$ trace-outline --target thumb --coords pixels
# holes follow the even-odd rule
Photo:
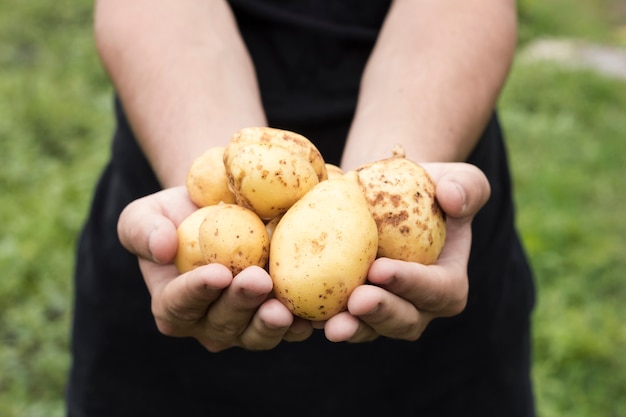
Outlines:
[[[432,164],[425,164],[425,168],[430,172],[437,184],[436,196],[439,203],[448,217],[472,219],[486,203],[490,197],[491,189],[487,178],[483,172],[477,167],[471,164],[465,163],[434,163]]]
[[[168,263],[172,261],[176,253],[178,239],[176,227],[183,219],[197,208],[189,199],[185,187],[177,187],[164,190],[136,200],[127,205],[119,216],[117,227],[118,237],[122,245],[130,252],[141,258],[148,259],[158,263]]]

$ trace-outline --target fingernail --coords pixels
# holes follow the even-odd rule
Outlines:
[[[455,182],[454,183],[456,188],[462,200],[461,213],[465,213],[467,209],[467,197],[464,189],[459,183]]]
[[[150,232],[148,238],[148,248],[150,259],[154,262],[161,264],[168,262],[168,260],[161,259],[156,255],[155,250],[155,246],[158,250],[159,241],[158,243],[158,235],[159,225],[156,225]]]
[[[157,258],[156,260],[155,258],[153,250],[153,237],[157,228],[158,227],[154,227],[150,232],[148,236],[148,249],[150,257],[150,259],[156,262],[158,262]]]
[[[259,292],[252,291],[248,289],[243,289],[242,292],[244,296],[251,299],[255,299],[263,297],[264,297],[268,294],[261,293],[263,294],[257,293]]]
[[[324,329],[325,323],[325,321],[314,321],[312,322],[311,323],[313,328],[319,330]]]
[[[360,317],[371,316],[375,314],[379,311],[380,305],[378,304],[376,304],[373,308],[363,314],[359,315],[362,316]]]

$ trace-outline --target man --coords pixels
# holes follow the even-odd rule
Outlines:
[[[68,401],[69,416],[164,415],[331,415],[533,416],[529,370],[529,316],[533,301],[532,279],[515,230],[506,154],[494,107],[508,71],[515,48],[515,3],[501,0],[448,1],[274,1],[101,0],[96,3],[96,38],[100,54],[117,92],[117,126],[111,162],[103,174],[79,249],[72,371]],[[313,140],[327,161],[347,169],[388,156],[396,143],[404,147],[410,159],[424,163],[438,182],[437,196],[448,217],[448,239],[440,260],[432,267],[380,258],[370,269],[367,285],[357,288],[350,298],[349,310],[321,324],[296,318],[271,296],[271,278],[259,268],[250,268],[233,277],[224,266],[212,264],[179,276],[171,262],[176,250],[175,226],[194,209],[181,186],[191,161],[210,147],[226,143],[232,133],[243,127],[268,125],[293,130]]]

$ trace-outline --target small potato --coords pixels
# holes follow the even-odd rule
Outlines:
[[[393,157],[361,166],[357,170],[361,188],[377,225],[379,238],[378,257],[386,257],[429,265],[436,262],[444,246],[446,234],[446,225],[445,216],[436,199],[436,185],[425,169],[418,164],[404,157],[403,151]]]
[[[228,181],[224,166],[223,157],[225,146],[218,146],[209,149],[194,160],[191,165],[186,178],[186,187],[191,200],[199,207],[214,205],[220,202],[231,203],[235,203],[235,198],[228,186]]]
[[[192,213],[181,222],[177,229],[178,239],[178,248],[174,259],[174,263],[181,274],[189,271],[206,264],[202,255],[199,242],[199,232],[200,226],[206,215],[213,210],[209,207],[202,207]]]
[[[271,242],[273,235],[274,232],[278,224],[282,218],[284,214],[275,217],[271,219],[265,223],[267,232]]]
[[[271,241],[269,269],[274,285],[274,294],[294,315],[311,320],[326,320],[346,309],[348,299],[354,289],[365,282],[370,267],[376,256],[378,239],[376,225],[355,179],[346,174],[345,178],[329,179],[318,184],[287,211],[276,227]]]
[[[318,177],[318,182],[327,179],[326,167],[323,157],[315,145],[307,137],[291,131],[281,129],[266,127],[249,127],[237,131],[231,138],[229,146],[238,146],[239,144],[258,143],[269,143],[282,146],[297,155],[308,160],[310,162]]]
[[[199,229],[199,241],[200,249],[204,263],[219,263],[228,267],[234,276],[249,266],[256,265],[263,268],[267,263],[269,252],[269,238],[264,224],[256,214],[249,210],[235,204],[221,203],[216,205],[206,207],[207,211]]]
[[[338,166],[333,164],[327,163],[325,164],[327,173],[329,179],[334,178],[338,178],[344,175],[344,171]]]
[[[238,204],[253,211],[264,220],[269,220],[285,212],[299,199],[318,183],[318,177],[309,161],[293,153],[282,146],[267,142],[241,144],[235,147],[227,147],[223,157],[230,188],[234,195]]]

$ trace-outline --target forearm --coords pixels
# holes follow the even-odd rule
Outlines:
[[[458,0],[454,1],[426,0],[396,0],[393,4],[363,76],[357,109],[342,162],[343,168],[353,168],[363,163],[390,156],[394,144],[403,144],[409,158],[418,161],[464,161],[472,151],[493,110],[513,58],[516,40],[516,23],[515,4],[513,0]]]
[[[257,126],[266,124],[252,62],[237,30],[235,21],[225,1],[176,0],[99,0],[96,5],[95,33],[98,50],[103,63],[121,99],[128,118],[139,143],[164,187],[182,184],[191,161],[209,147],[226,143],[234,131],[245,126]]]

